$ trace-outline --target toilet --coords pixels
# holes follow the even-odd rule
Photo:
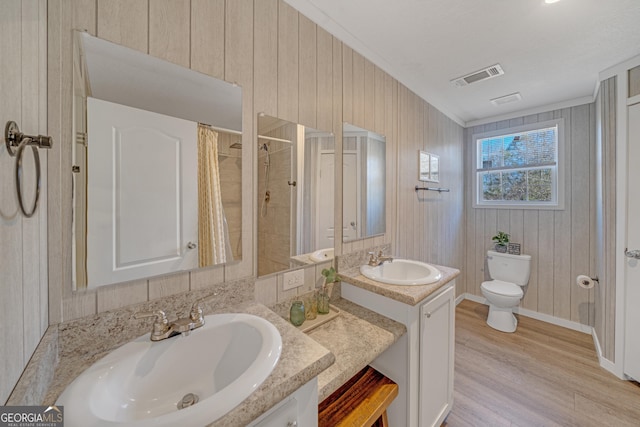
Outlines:
[[[482,282],[481,287],[482,294],[488,301],[490,306],[487,321],[489,326],[500,331],[511,333],[515,331],[517,326],[517,320],[513,314],[513,308],[517,307],[524,294],[523,288],[528,282],[530,274],[531,255],[516,255],[487,251],[487,262],[490,276],[493,280]]]

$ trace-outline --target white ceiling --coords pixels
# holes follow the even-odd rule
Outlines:
[[[554,4],[545,4],[544,0],[284,0],[289,4],[390,74],[413,91],[459,123],[469,125],[549,105],[591,102],[600,71],[640,54],[640,0],[563,0]],[[463,87],[456,87],[449,81],[497,63],[506,71],[504,75]],[[490,99],[509,94],[520,91],[523,100],[499,106],[491,105]]]

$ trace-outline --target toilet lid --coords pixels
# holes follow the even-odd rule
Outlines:
[[[483,282],[481,286],[487,291],[493,293],[500,295],[516,297],[523,297],[523,291],[521,287],[515,284],[510,282],[506,282],[498,280],[493,280],[491,281]]]

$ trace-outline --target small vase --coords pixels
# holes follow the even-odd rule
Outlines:
[[[304,303],[305,307],[305,318],[308,320],[312,320],[316,319],[318,312],[318,295],[314,292],[309,296],[307,297]]]
[[[317,308],[318,314],[328,314],[330,310],[329,303],[329,297],[327,293],[322,291],[318,293],[317,302]]]
[[[304,305],[302,301],[294,301],[291,306],[290,311],[290,321],[294,326],[298,326],[302,325],[305,320],[305,309]]]

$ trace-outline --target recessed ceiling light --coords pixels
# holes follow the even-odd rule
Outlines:
[[[559,0],[545,0],[545,3],[547,4],[551,4],[561,1]]]

